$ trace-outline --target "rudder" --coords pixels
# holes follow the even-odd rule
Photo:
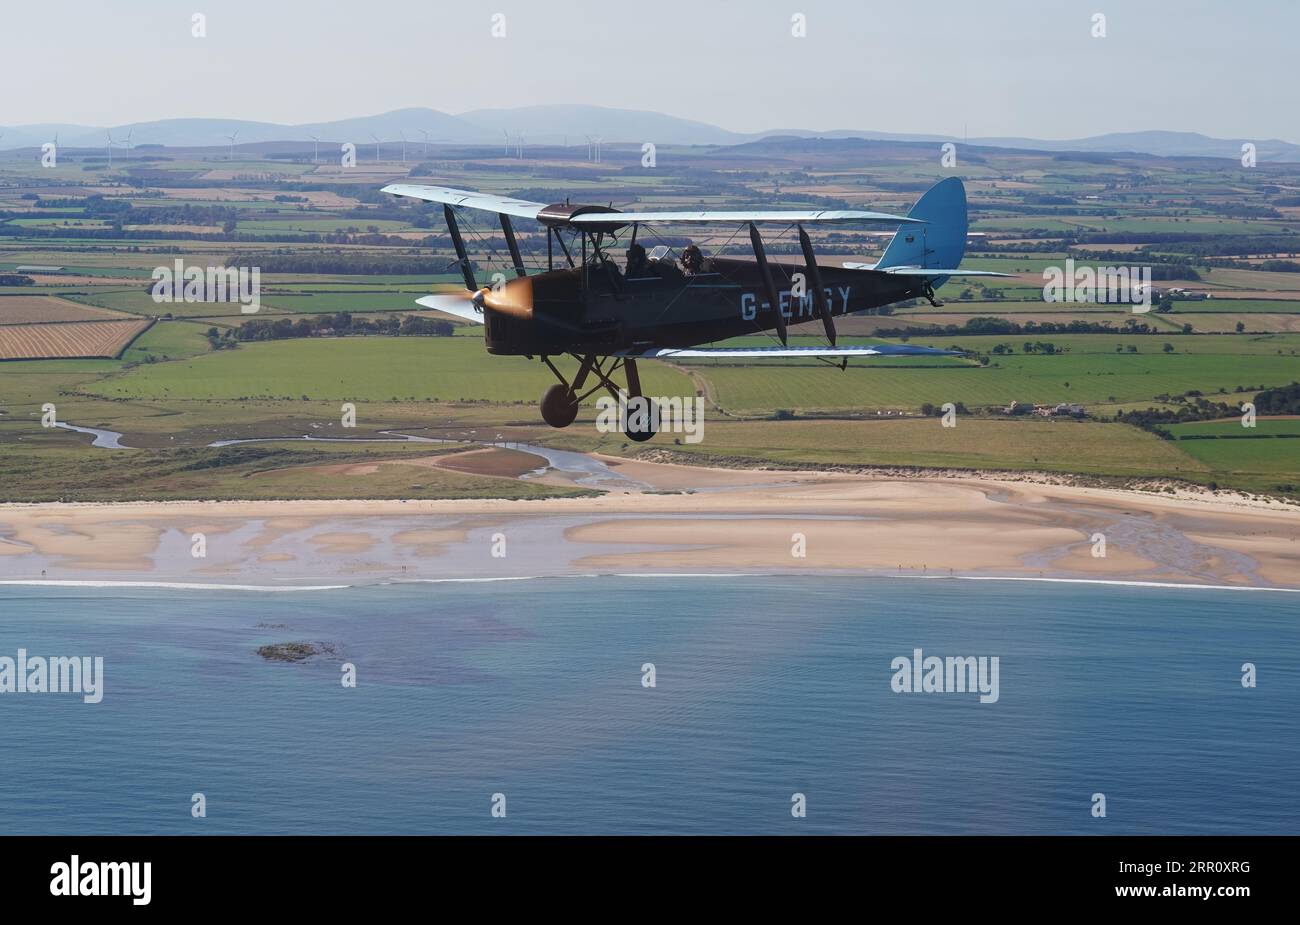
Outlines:
[[[958,267],[965,251],[968,228],[967,200],[963,183],[958,177],[948,177],[927,190],[908,213],[909,217],[924,220],[927,224],[919,226],[904,226],[894,236],[874,268],[901,267],[930,267],[950,269]],[[936,285],[942,284],[943,280],[937,280]]]

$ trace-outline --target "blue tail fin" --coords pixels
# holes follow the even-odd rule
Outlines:
[[[929,267],[951,269],[958,268],[965,251],[968,228],[967,203],[964,186],[958,177],[949,177],[932,186],[917,202],[908,213],[909,217],[922,219],[929,224],[904,226],[893,237],[875,268],[880,269],[891,267]],[[936,285],[942,284],[942,280],[936,280]]]

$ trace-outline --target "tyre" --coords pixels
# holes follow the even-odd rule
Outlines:
[[[642,399],[648,403],[646,409],[647,413],[643,416],[629,414],[629,419],[624,431],[626,437],[636,442],[644,442],[653,438],[656,434],[652,423],[658,418],[650,413],[653,409],[653,404],[647,399]],[[644,421],[644,425],[640,428],[634,426],[633,420]]]
[[[545,393],[540,404],[541,415],[547,424],[555,428],[563,428],[569,426],[576,418],[579,406],[577,398],[571,389],[566,386],[557,383],[549,388]]]

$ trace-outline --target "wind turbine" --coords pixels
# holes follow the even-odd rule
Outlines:
[[[309,136],[314,142],[314,147],[313,164],[318,164],[319,146],[319,140],[318,136],[310,135]]]
[[[518,134],[517,141],[517,156],[519,159],[523,159],[523,150],[525,135],[522,131]]]
[[[509,135],[507,131],[503,129],[503,133],[505,137],[505,153],[506,157],[509,157],[510,151],[510,139]]]
[[[111,130],[106,129],[106,134],[107,138],[106,149],[108,157],[108,165],[110,169],[112,165],[112,147],[114,143],[111,134]]]
[[[401,140],[401,144],[402,156],[401,154],[402,163],[405,164],[406,160],[406,140],[404,131],[399,131],[399,136]]]
[[[238,130],[227,136],[229,140],[230,146],[228,160],[233,161],[233,150]]]
[[[370,135],[375,144],[376,153],[375,158],[376,162],[378,163],[380,155],[380,142],[378,137],[371,131]]]
[[[427,159],[429,151],[429,132],[423,129],[419,129],[420,133],[424,136],[424,157]]]

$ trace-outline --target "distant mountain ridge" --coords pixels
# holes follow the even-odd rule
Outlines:
[[[653,142],[658,145],[734,145],[777,136],[845,138],[906,142],[954,142],[980,146],[1053,152],[1134,153],[1170,157],[1192,156],[1240,159],[1244,142],[1255,143],[1258,162],[1300,162],[1300,145],[1276,139],[1219,139],[1192,132],[1150,131],[1105,134],[1069,140],[1048,140],[1019,137],[979,137],[966,139],[940,134],[911,134],[852,129],[821,131],[792,128],[753,133],[733,132],[714,125],[651,111],[621,109],[580,104],[553,104],[511,108],[478,109],[455,115],[428,108],[406,108],[371,116],[295,125],[234,119],[178,118],[103,127],[68,124],[0,126],[0,150],[38,146],[58,135],[61,145],[74,148],[105,148],[111,140],[115,147],[145,145],[176,147],[209,147],[229,144],[233,135],[235,144],[277,142],[352,142],[359,145],[374,143],[423,142],[511,146],[523,144],[586,145],[589,139],[600,139],[604,144]]]

